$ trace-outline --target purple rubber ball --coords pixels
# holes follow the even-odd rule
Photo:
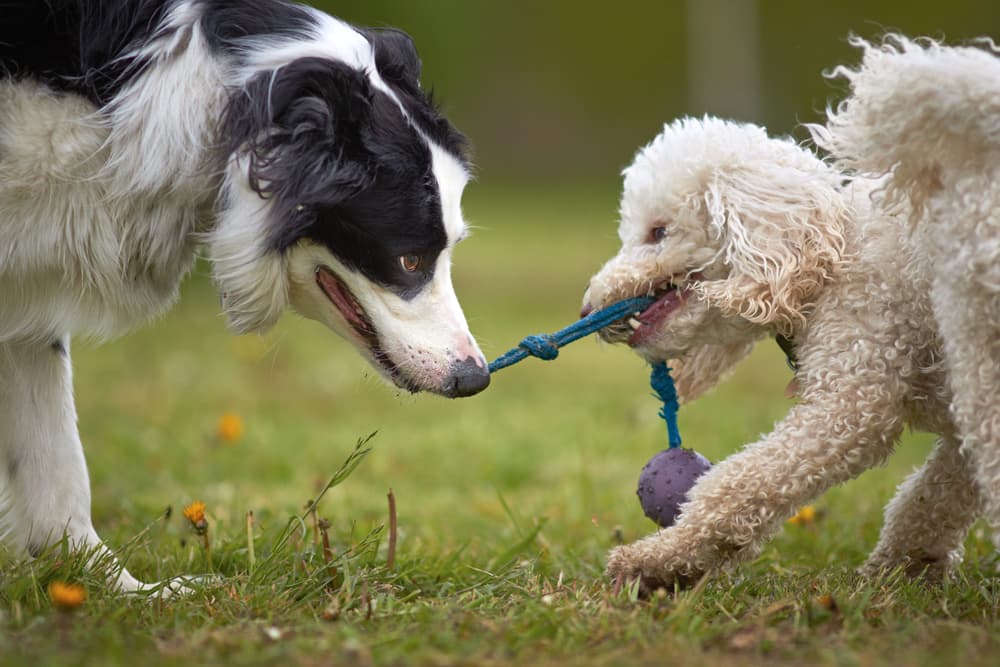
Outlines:
[[[680,511],[680,506],[686,501],[688,492],[694,485],[698,478],[711,468],[711,463],[704,457],[693,450],[677,447],[664,450],[652,457],[644,467],[639,478],[637,494],[645,515],[663,528],[668,527],[674,523]]]

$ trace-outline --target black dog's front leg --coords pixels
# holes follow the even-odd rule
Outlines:
[[[53,343],[0,343],[0,462],[3,466],[0,515],[0,534],[6,533],[7,540],[33,556],[66,535],[72,549],[95,550],[99,556],[107,553],[92,524],[89,478],[76,423],[68,336]],[[139,590],[143,585],[122,568],[114,573],[114,584],[124,590]]]

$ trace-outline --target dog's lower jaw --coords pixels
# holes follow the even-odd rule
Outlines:
[[[437,382],[429,382],[424,378],[413,377],[407,373],[404,366],[389,361],[375,366],[381,370],[391,366],[392,371],[383,371],[383,375],[398,387],[412,393],[416,393],[424,391],[448,398],[460,398],[475,395],[489,386],[491,377],[485,362],[470,355],[462,360],[454,360],[449,364],[447,373],[443,374]]]
[[[381,347],[378,334],[367,313],[358,300],[344,282],[332,270],[325,266],[318,266],[315,270],[315,281],[320,290],[326,297],[329,303],[340,316],[354,343],[367,354],[373,363],[381,367],[396,384],[405,388],[405,382],[398,381],[398,369]]]
[[[701,273],[689,272],[684,274],[669,275],[659,280],[650,280],[642,283],[652,286],[645,290],[637,285],[625,290],[618,290],[613,296],[607,295],[593,302],[590,297],[590,289],[584,298],[584,305],[581,311],[581,317],[585,316],[597,307],[605,307],[616,301],[634,296],[647,296],[656,299],[651,305],[604,329],[597,334],[603,341],[611,343],[625,343],[634,348],[642,348],[650,338],[659,338],[659,332],[669,324],[679,312],[683,311],[697,284],[703,277]]]
[[[381,375],[395,386],[410,393],[427,392],[448,398],[458,398],[472,396],[484,390],[490,383],[490,375],[484,359],[471,355],[463,359],[454,358],[447,364],[447,370],[431,374],[420,368],[420,354],[415,358],[405,357],[397,359],[380,342],[368,346],[352,337],[351,340],[362,354]]]
[[[292,303],[299,313],[324,324],[353,345],[383,377],[397,387],[411,393],[428,392],[450,398],[470,396],[486,388],[489,383],[489,374],[485,362],[468,333],[457,327],[452,337],[457,343],[448,348],[439,340],[424,350],[410,341],[418,339],[416,332],[405,325],[397,326],[402,332],[395,332],[387,323],[394,312],[362,284],[353,291],[335,271],[322,264],[309,269],[311,273],[307,279],[301,270],[293,279]],[[436,313],[422,313],[425,320]]]

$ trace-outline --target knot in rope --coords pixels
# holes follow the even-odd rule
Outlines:
[[[636,297],[614,303],[607,307],[591,313],[572,324],[552,334],[540,334],[528,336],[516,347],[503,354],[489,364],[489,372],[493,373],[516,363],[530,356],[546,360],[557,359],[559,348],[645,309],[655,301],[650,297]]]
[[[489,370],[491,374],[531,356],[546,360],[552,360],[558,357],[560,347],[615,323],[650,306],[655,300],[650,297],[636,297],[614,303],[600,310],[591,313],[572,324],[552,334],[539,334],[526,336],[519,344],[490,363]],[[679,403],[670,370],[663,361],[652,365],[650,383],[655,396],[664,404],[658,414],[666,423],[670,448],[680,447],[681,441],[677,419]]]
[[[545,360],[552,360],[558,357],[559,351],[558,343],[554,340],[552,336],[543,334],[526,336],[519,344],[519,347],[525,349],[533,356]]]
[[[677,422],[677,413],[679,409],[679,403],[674,383],[668,368],[664,362],[652,364],[650,382],[655,397],[663,403],[658,415],[665,420],[668,432],[668,441],[671,448],[679,447],[682,443]]]

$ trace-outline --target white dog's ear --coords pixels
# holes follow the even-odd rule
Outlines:
[[[755,341],[750,340],[724,345],[704,345],[692,348],[680,360],[671,360],[669,364],[679,400],[683,404],[694,400],[727,377],[738,362],[745,358],[753,348]]]
[[[712,229],[722,241],[720,257],[730,268],[729,279],[700,283],[700,295],[713,306],[738,315],[752,322],[770,326],[777,332],[791,335],[796,325],[804,322],[812,301],[841,263],[845,249],[844,229],[849,210],[833,172],[817,159],[810,157],[811,168],[801,164],[793,166],[770,160],[715,172],[703,197]]]

